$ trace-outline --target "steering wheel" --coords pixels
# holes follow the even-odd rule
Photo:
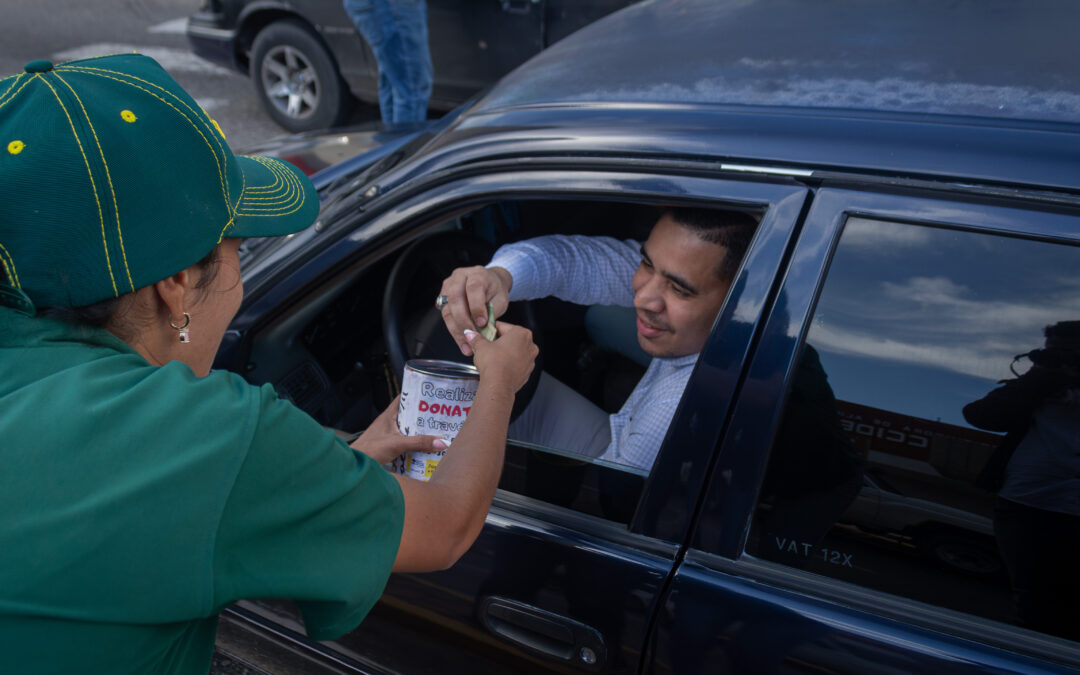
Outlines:
[[[471,360],[463,355],[446,328],[441,313],[433,304],[445,278],[457,267],[486,264],[494,252],[494,246],[482,238],[457,231],[434,233],[411,244],[396,261],[389,275],[383,298],[383,334],[393,372],[400,376],[407,360],[418,358],[446,360],[470,364]],[[513,302],[501,319],[532,330],[534,342],[540,347],[540,335],[530,302]],[[542,348],[529,379],[517,393],[510,420],[516,420],[531,400],[536,389],[542,369]]]

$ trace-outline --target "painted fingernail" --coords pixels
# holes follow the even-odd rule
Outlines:
[[[478,334],[477,332],[470,329],[466,329],[463,331],[466,339],[470,344],[474,340]]]
[[[441,450],[450,446],[445,440],[441,439],[435,439],[432,444],[436,450]]]
[[[476,326],[481,327],[485,326],[486,320],[486,316],[481,315],[474,318],[474,322]]]

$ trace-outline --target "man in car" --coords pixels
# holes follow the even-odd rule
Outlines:
[[[646,470],[650,469],[692,370],[754,232],[757,220],[741,212],[671,207],[661,215],[645,242],[575,235],[549,235],[502,246],[487,266],[462,267],[445,279],[437,302],[447,327],[464,355],[472,355],[464,332],[487,324],[486,303],[491,302],[496,318],[506,311],[509,302],[553,296],[576,304],[633,306],[636,316],[636,338],[642,350],[654,358],[622,408],[611,417],[580,394],[544,373],[530,405],[510,427],[510,437],[546,446],[578,450],[584,454]]]

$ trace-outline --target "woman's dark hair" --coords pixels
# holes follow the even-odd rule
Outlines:
[[[132,294],[127,294],[117,297],[111,298],[89,305],[78,307],[45,307],[38,310],[37,315],[89,327],[104,328],[110,325],[115,329],[125,333],[128,327],[123,317],[131,307]],[[211,251],[194,265],[201,273],[195,288],[200,291],[199,298],[203,298],[203,293],[214,281],[218,275],[220,258],[219,246],[215,246]]]

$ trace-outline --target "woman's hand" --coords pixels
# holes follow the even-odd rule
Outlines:
[[[479,372],[481,383],[490,383],[494,380],[508,388],[511,393],[516,393],[527,381],[533,369],[538,350],[532,339],[532,331],[513,324],[497,321],[496,326],[499,337],[490,343],[473,330],[466,331],[466,337],[474,349],[474,364]]]
[[[351,443],[350,447],[365,454],[381,464],[386,464],[404,452],[435,452],[445,449],[448,444],[439,436],[403,436],[397,427],[396,418],[400,397],[396,397],[389,406],[377,417],[363,434]]]

